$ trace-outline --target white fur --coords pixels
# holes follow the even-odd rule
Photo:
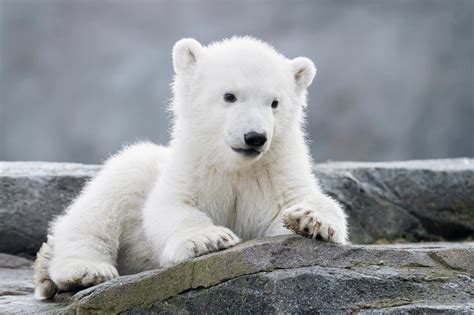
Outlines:
[[[107,161],[99,174],[92,180],[64,214],[53,223],[50,230],[51,238],[37,261],[37,296],[48,299],[54,292],[50,280],[60,289],[65,290],[93,285],[117,276],[172,265],[193,257],[232,246],[243,240],[282,234],[296,233],[313,238],[319,235],[322,239],[341,244],[347,243],[346,217],[338,203],[322,192],[311,170],[312,163],[304,137],[303,125],[306,91],[317,71],[310,59],[301,57],[291,60],[287,59],[265,43],[249,37],[236,37],[204,47],[193,39],[182,39],[173,48],[173,61],[176,74],[173,86],[174,97],[171,109],[174,115],[174,124],[171,143],[167,148],[149,143],[141,143],[126,148]],[[231,148],[246,148],[244,134],[253,131],[267,134],[267,141],[257,157],[245,157]],[[224,102],[225,93],[234,93],[238,100],[233,103]],[[277,99],[280,105],[273,110],[271,103]]]

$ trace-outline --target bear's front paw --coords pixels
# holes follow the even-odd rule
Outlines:
[[[69,258],[70,259],[58,259],[51,264],[50,269],[50,274],[51,278],[58,288],[64,291],[75,290],[90,287],[114,278],[119,276],[116,268],[110,264],[102,262],[91,262],[90,260]]]
[[[298,204],[283,211],[283,220],[284,226],[298,234],[308,238],[314,238],[319,237],[323,240],[340,244],[347,244],[347,230],[344,216],[340,217],[336,215],[323,215],[319,212],[315,211],[304,205]],[[336,213],[342,211],[342,209],[338,208]]]
[[[197,232],[186,236],[178,236],[177,238],[166,245],[161,256],[160,262],[163,267],[166,267],[174,265],[188,259],[231,247],[239,243],[240,240],[232,231],[224,227],[215,226],[202,229]]]

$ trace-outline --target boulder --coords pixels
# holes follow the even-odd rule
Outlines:
[[[313,169],[321,181],[322,187],[330,194],[344,205],[349,215],[350,238],[353,242],[367,244],[372,243],[434,241],[450,240],[455,241],[473,239],[474,235],[474,159],[449,159],[445,160],[421,160],[398,162],[365,163],[344,162],[320,164]]]
[[[153,313],[177,314],[270,313],[380,313],[387,314],[436,312],[441,313],[474,313],[474,283],[473,279],[474,243],[436,243],[373,245],[355,245],[341,246],[303,238],[299,236],[279,236],[249,241],[224,251],[202,256],[167,269],[146,271],[135,275],[123,276],[84,290],[73,295],[59,294],[54,301],[34,301],[31,296],[31,288],[18,289],[18,293],[0,297],[0,313],[31,312],[49,313],[54,311],[73,314],[106,313],[146,314]],[[20,263],[17,268],[31,273],[31,269]],[[0,268],[0,280],[4,277],[5,268]]]
[[[64,163],[26,162],[0,162],[0,252],[17,254],[22,253],[34,255],[45,240],[49,223],[54,217],[63,212],[67,206],[80,191],[86,181],[97,173],[99,166]]]

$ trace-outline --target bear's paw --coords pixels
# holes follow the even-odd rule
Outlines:
[[[285,227],[295,232],[295,233],[308,238],[319,238],[325,241],[341,244],[347,244],[347,233],[345,219],[337,217],[336,215],[324,215],[322,212],[316,211],[307,206],[301,204],[297,204],[283,211],[283,223]],[[340,209],[334,209],[335,211]]]
[[[113,265],[102,262],[91,262],[90,260],[86,260],[69,258],[62,261],[56,260],[50,270],[50,274],[51,278],[58,288],[65,291],[81,289],[96,285],[119,276],[117,269]]]
[[[165,247],[161,256],[160,262],[163,267],[175,265],[183,261],[209,253],[225,249],[233,246],[239,243],[240,240],[230,229],[220,226],[213,226],[200,229],[195,233],[191,233],[191,235],[179,236]]]

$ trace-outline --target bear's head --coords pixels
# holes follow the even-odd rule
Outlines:
[[[172,140],[192,147],[194,152],[210,163],[232,169],[248,166],[274,153],[283,154],[276,148],[283,148],[292,141],[302,141],[303,108],[306,103],[306,91],[316,75],[316,68],[310,59],[303,57],[288,60],[266,43],[250,37],[234,37],[205,47],[193,39],[183,39],[177,42],[173,49],[173,61],[175,73],[173,88],[174,96],[172,108],[175,117]]]

